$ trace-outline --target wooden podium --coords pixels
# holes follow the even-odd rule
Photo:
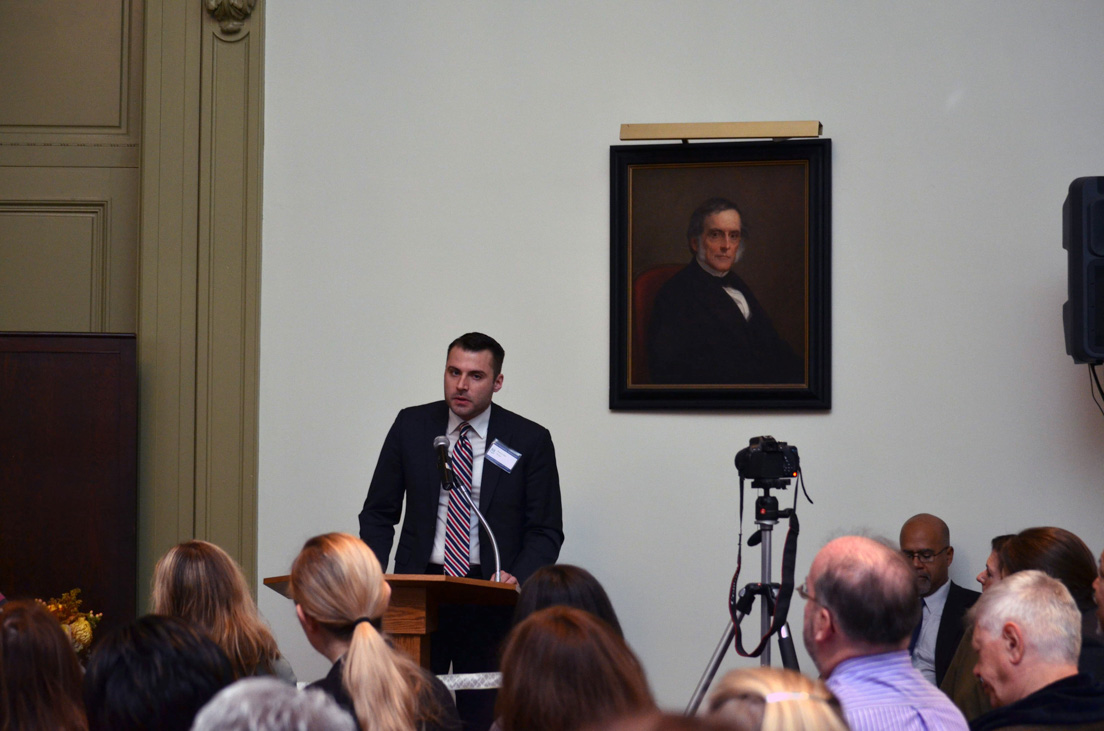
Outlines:
[[[393,639],[396,645],[415,659],[424,668],[430,668],[430,635],[437,627],[439,606],[443,604],[460,604],[490,606],[514,606],[519,594],[516,586],[491,581],[435,575],[388,575],[384,577],[392,589],[390,604],[383,618],[383,628]],[[284,596],[288,596],[289,576],[264,578],[263,583]]]

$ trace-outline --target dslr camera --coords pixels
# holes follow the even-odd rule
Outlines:
[[[800,465],[797,448],[784,442],[779,442],[771,436],[751,437],[748,447],[741,450],[735,455],[735,465],[741,478],[755,480],[788,480],[797,477]]]

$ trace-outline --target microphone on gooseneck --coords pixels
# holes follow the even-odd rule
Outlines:
[[[433,444],[437,454],[437,468],[439,472],[442,485],[446,490],[451,490],[453,486],[453,473],[450,464],[449,452],[450,444],[449,440],[447,436],[442,435],[435,438]]]
[[[448,491],[455,487],[453,472],[451,468],[449,455],[450,443],[447,436],[442,435],[434,438],[433,444],[437,454],[437,465],[443,487]],[[475,515],[486,532],[493,550],[495,565],[494,581],[499,581],[501,573],[501,560],[496,538],[485,517],[475,504],[470,493],[463,489],[458,489],[457,493]]]

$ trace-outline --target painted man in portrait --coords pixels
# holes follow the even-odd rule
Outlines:
[[[658,292],[652,312],[648,337],[648,367],[652,382],[658,384],[775,384],[804,383],[804,363],[777,333],[765,311],[748,286],[732,269],[743,253],[746,239],[742,215],[736,203],[724,198],[711,198],[700,205],[691,216],[687,232],[689,247],[694,256],[687,266],[673,275]]]

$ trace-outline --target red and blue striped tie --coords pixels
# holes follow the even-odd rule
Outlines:
[[[470,564],[470,509],[467,503],[458,492],[463,490],[470,500],[472,481],[473,455],[471,444],[467,436],[471,429],[469,423],[465,422],[459,426],[459,437],[453,452],[452,466],[456,479],[450,492],[448,505],[444,561],[445,573],[450,576],[459,577],[467,576]]]

